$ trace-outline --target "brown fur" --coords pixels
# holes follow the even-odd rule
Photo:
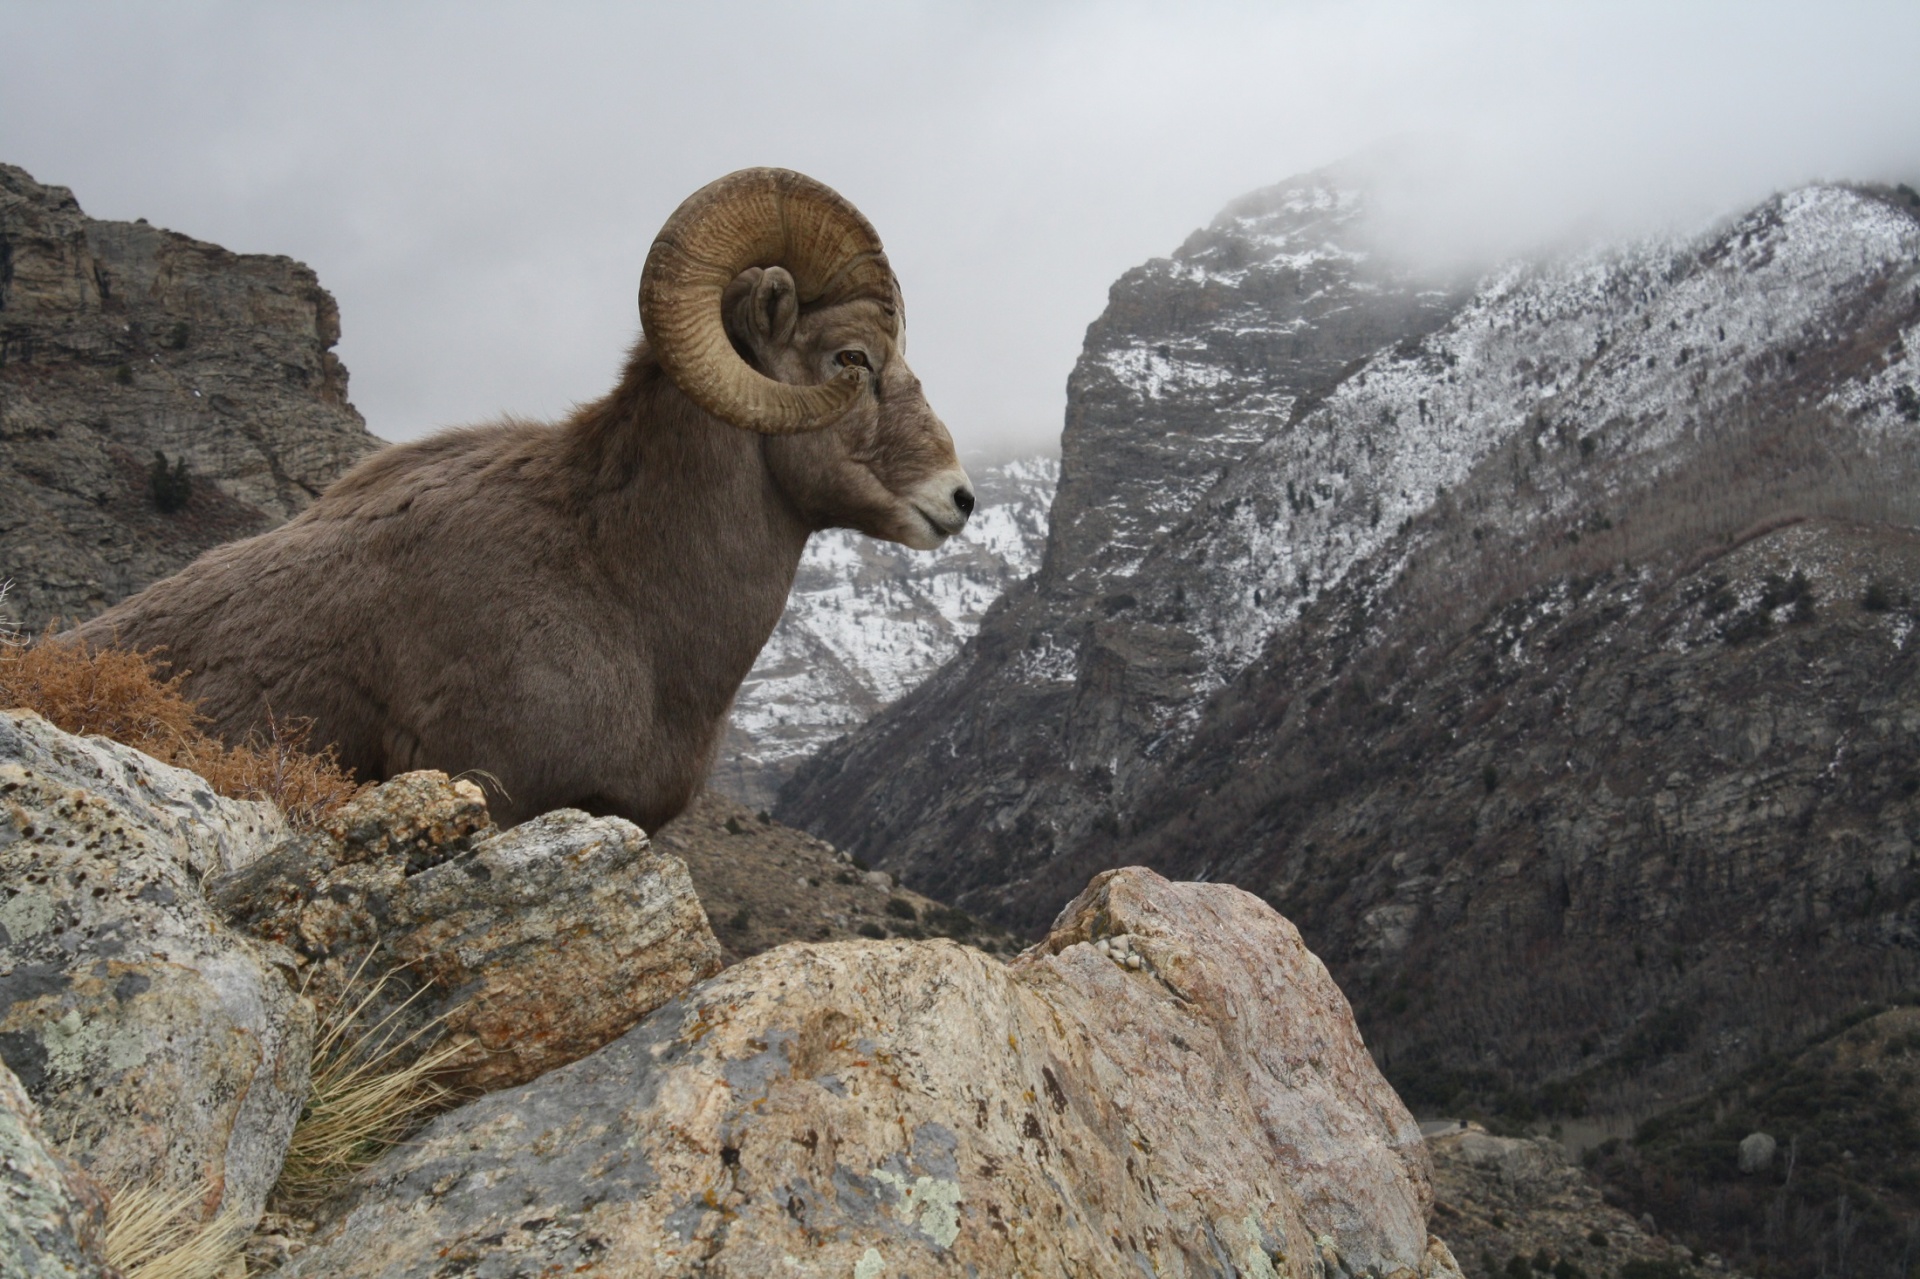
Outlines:
[[[238,742],[273,718],[311,717],[316,735],[364,780],[430,766],[487,784],[497,818],[507,824],[562,806],[627,817],[650,831],[679,813],[704,780],[736,691],[780,616],[808,534],[840,526],[926,548],[958,528],[972,499],[949,438],[900,354],[893,318],[879,302],[854,301],[802,316],[786,271],[748,270],[727,293],[728,332],[757,368],[783,382],[824,382],[845,348],[864,351],[875,370],[868,395],[831,427],[797,436],[758,436],[699,411],[665,375],[643,341],[634,348],[617,389],[556,426],[514,421],[453,431],[383,451],[349,472],[299,517],[268,534],[218,548],[82,627],[89,641],[162,649],[223,739]]]

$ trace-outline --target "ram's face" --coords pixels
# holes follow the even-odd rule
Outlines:
[[[762,375],[791,386],[817,386],[857,371],[864,385],[847,409],[816,430],[768,437],[763,447],[780,488],[815,528],[846,527],[918,549],[934,549],[963,527],[975,506],[973,491],[946,428],[928,404],[920,382],[905,360],[898,306],[864,298],[803,312],[795,300],[793,279],[784,269],[778,267],[745,271],[727,292],[727,329],[737,348]]]

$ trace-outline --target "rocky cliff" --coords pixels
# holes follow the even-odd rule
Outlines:
[[[310,269],[285,257],[239,254],[150,225],[89,219],[68,189],[41,185],[19,168],[0,164],[0,580],[12,578],[12,620],[36,630],[55,618],[82,619],[182,566],[211,545],[264,530],[298,512],[330,481],[379,444],[347,400],[347,372],[331,351],[340,334],[337,308]]]
[[[710,781],[715,790],[756,808],[771,807],[780,785],[798,763],[826,743],[856,728],[949,660],[976,630],[989,605],[1013,584],[1039,567],[1059,466],[1053,458],[1037,456],[971,469],[979,507],[964,533],[929,554],[841,529],[814,536],[807,546],[786,611],[737,696],[728,734]]]
[[[1920,458],[1920,221],[1908,192],[1822,186],[1790,193],[1701,234],[1498,270],[1421,331],[1378,345],[1311,402],[1266,415],[1231,465],[1204,433],[1190,448],[1219,477],[1146,545],[1102,564],[1057,527],[1041,574],[997,608],[958,660],[797,777],[779,811],[939,896],[1031,929],[1098,866],[1142,861],[1183,877],[1232,879],[1280,903],[1354,991],[1362,1022],[1392,1075],[1426,1105],[1470,1098],[1529,1112],[1652,1105],[1806,1031],[1843,1002],[1882,995],[1917,978],[1920,697],[1912,640]],[[1056,510],[1087,527],[1076,468],[1142,446],[1182,451],[1145,394],[1108,402],[1115,322],[1127,277],[1076,371]],[[1191,386],[1235,376],[1229,357],[1186,375]],[[1171,302],[1180,259],[1144,272]],[[1123,545],[1139,502],[1105,517]],[[1157,324],[1124,314],[1152,350]]]

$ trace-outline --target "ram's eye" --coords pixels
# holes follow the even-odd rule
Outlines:
[[[849,349],[840,351],[835,358],[840,366],[848,367],[871,368],[868,359],[863,351]]]

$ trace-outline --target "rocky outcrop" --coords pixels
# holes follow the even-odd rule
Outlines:
[[[0,1059],[21,1081],[69,1152],[107,1185],[138,1184],[205,1196],[205,1211],[256,1219],[275,1180],[307,1087],[313,1011],[272,961],[222,921],[202,895],[195,866],[246,859],[261,831],[278,828],[264,806],[216,799],[197,778],[148,759],[135,766],[127,749],[66,737],[31,713],[0,712]]]
[[[1015,954],[1027,944],[1004,929],[898,885],[890,872],[871,870],[825,842],[708,790],[653,837],[659,850],[683,860],[729,964],[791,941],[837,941],[861,937],[917,940],[945,936],[1002,956]]]
[[[1059,464],[1050,457],[1031,457],[989,466],[969,465],[979,505],[963,533],[929,554],[841,529],[817,534],[809,541],[784,614],[736,697],[727,735],[709,781],[714,789],[755,809],[771,807],[780,785],[802,759],[900,697],[954,655],[978,627],[988,608],[1007,588],[1039,567]]]
[[[437,1026],[437,1035],[465,1048],[444,1064],[443,1081],[459,1090],[484,1091],[518,1084],[589,1053],[629,1029],[640,1017],[720,968],[721,954],[682,861],[653,851],[645,834],[629,822],[561,809],[502,832],[492,827],[479,787],[432,772],[404,774],[348,803],[315,834],[282,845],[260,860],[209,885],[211,899],[252,935],[291,949],[305,968],[309,992],[330,1007],[393,971],[391,988],[367,1010],[371,1022],[411,998],[395,1030]]]
[[[0,1071],[0,1139],[17,1186],[0,1221],[8,1272],[95,1275],[101,1198],[91,1177],[191,1196],[210,1240],[259,1219],[294,1121],[333,1113],[342,1096],[306,1096],[313,1007],[351,1008],[356,972],[392,963],[406,989],[372,996],[377,1038],[434,1023],[470,1051],[438,1079],[480,1096],[390,1151],[355,1181],[302,1190],[324,1224],[269,1214],[247,1253],[292,1275],[427,1274],[565,1264],[572,1273],[771,1274],[786,1266],[860,1274],[1121,1272],[1357,1279],[1457,1279],[1452,1255],[1427,1233],[1428,1171],[1417,1127],[1367,1055],[1342,994],[1290,925],[1252,895],[1227,887],[1169,883],[1142,869],[1103,874],[1064,912],[1046,941],[1008,964],[946,939],[786,944],[710,977],[720,954],[683,868],[625,822],[558,811],[500,833],[473,785],[422,772],[367,790],[306,835],[108,743],[64,737],[27,712],[8,712],[0,772],[0,1055],[26,1086]],[[47,1147],[38,1106],[88,1174]],[[893,902],[891,882],[855,872],[861,885]]]
[[[9,1068],[0,1063],[0,1271],[15,1279],[108,1279],[101,1245],[106,1223],[106,1196],[97,1183],[49,1144],[37,1109]]]
[[[210,546],[267,529],[298,512],[333,479],[379,445],[347,400],[347,373],[331,350],[339,336],[338,309],[309,268],[284,257],[242,255],[156,227],[87,218],[68,189],[41,185],[19,168],[0,164],[0,581],[11,577],[13,620],[37,630],[56,617],[80,620],[179,568]]]
[[[951,942],[791,945],[731,968],[587,1059],[448,1114],[366,1173],[358,1205],[288,1269],[288,1275],[439,1275],[468,1265],[587,1274],[1072,1274],[1144,1271],[1168,1275],[1454,1275],[1451,1256],[1426,1234],[1427,1170],[1418,1131],[1366,1056],[1340,993],[1288,924],[1246,893],[1126,871],[1101,878],[1062,917],[1048,941],[1008,967]]]
[[[1631,1213],[1607,1202],[1596,1184],[1551,1136],[1501,1137],[1463,1120],[1458,1126],[1429,1135],[1435,1197],[1434,1230],[1444,1234],[1470,1279],[1523,1279],[1536,1273],[1561,1279],[1602,1279],[1634,1261],[1678,1271],[1694,1268],[1694,1253],[1685,1245],[1651,1231]],[[1731,1273],[1720,1257],[1703,1257],[1709,1272]]]

